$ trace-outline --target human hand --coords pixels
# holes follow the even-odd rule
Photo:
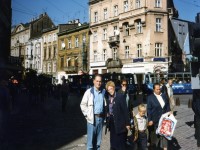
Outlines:
[[[153,124],[153,121],[151,121],[147,124],[150,126],[154,125]]]
[[[126,126],[126,129],[129,130],[130,130],[130,126]]]

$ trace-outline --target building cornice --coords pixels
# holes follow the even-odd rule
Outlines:
[[[97,3],[101,1],[105,1],[103,0],[89,0],[89,5],[92,5]]]
[[[62,36],[62,35],[74,33],[82,30],[88,29],[89,31],[89,24],[83,24],[80,26],[78,26],[74,28],[68,30],[62,31],[64,32],[60,32],[59,31],[58,36]]]
[[[115,18],[115,19],[110,20],[99,23],[92,25],[90,25],[90,29],[91,28],[99,26],[106,24],[116,22],[114,21],[119,21],[119,18]]]

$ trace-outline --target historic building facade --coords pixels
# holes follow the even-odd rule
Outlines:
[[[42,65],[43,59],[43,40],[42,38],[43,30],[48,29],[56,26],[54,24],[52,21],[49,16],[45,13],[43,14],[41,14],[38,18],[34,19],[30,22],[30,27],[29,25],[30,31],[30,38],[28,42],[27,43],[27,47],[25,53],[26,57],[25,62],[25,67],[28,68],[36,70],[38,74],[42,73],[42,71],[43,63]]]
[[[42,41],[43,48],[42,53],[43,51],[42,58],[43,63],[42,72],[43,73],[50,75],[55,79],[57,74],[57,53],[58,55],[57,39],[58,27],[54,27],[52,28],[51,28],[43,30]]]
[[[30,36],[30,32],[29,25],[31,24],[27,23],[25,24],[20,24],[18,25],[14,28],[13,29],[11,35],[11,47],[10,54],[11,58],[10,56],[11,61],[18,60],[19,65],[24,66],[22,67],[26,67],[24,62],[26,58],[25,53],[26,49],[26,45],[29,40]]]
[[[177,11],[176,11],[172,0],[154,0],[150,1],[138,0],[90,0],[89,4],[90,18],[90,28],[91,32],[90,41],[90,74],[111,72],[144,74],[145,73],[155,73],[157,68],[162,72],[167,72],[169,68],[173,63],[173,57],[177,59],[176,63],[181,63],[182,52],[175,42],[176,38],[170,23],[170,18],[179,16]],[[173,55],[171,51],[175,51]]]
[[[58,80],[60,83],[60,79],[64,76],[78,74],[78,72],[88,72],[88,58],[87,58],[89,47],[89,24],[86,23],[82,24],[77,20],[70,22],[66,25],[66,29],[63,30],[59,30],[58,35]],[[62,26],[59,27],[62,28]]]

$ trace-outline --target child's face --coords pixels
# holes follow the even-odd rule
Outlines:
[[[146,108],[141,108],[140,107],[139,114],[141,117],[145,116],[146,112]]]

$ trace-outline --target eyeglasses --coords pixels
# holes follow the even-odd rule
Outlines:
[[[122,84],[122,86],[127,86],[127,84]]]

